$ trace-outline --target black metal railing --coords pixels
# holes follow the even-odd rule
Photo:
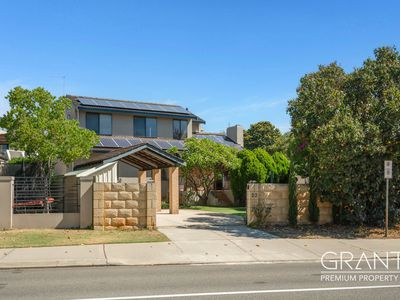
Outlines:
[[[18,214],[25,213],[53,213],[64,212],[64,183],[63,176],[56,176],[51,178],[41,177],[15,177],[14,184],[14,213]]]

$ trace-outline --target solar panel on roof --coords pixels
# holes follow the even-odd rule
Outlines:
[[[159,148],[161,147],[155,142],[157,141],[154,140],[148,140],[145,142],[151,144],[151,145],[156,147]]]
[[[174,147],[176,147],[181,150],[181,148],[182,150],[184,145],[183,141],[175,140],[170,140],[169,143]]]
[[[169,112],[174,113],[187,114],[185,115],[192,114],[184,108],[180,106],[170,105],[162,105],[158,104],[144,103],[124,101],[113,101],[105,99],[96,99],[82,98],[78,98],[81,104],[86,105],[92,106],[109,107],[127,109],[125,108],[139,110],[154,111]]]
[[[128,147],[132,145],[125,139],[114,139],[114,140],[118,146],[119,147]]]
[[[142,143],[140,139],[129,139],[129,141],[132,145],[136,145]]]
[[[157,140],[157,142],[163,150],[164,149],[168,149],[172,147],[172,146],[169,142],[161,140]]]
[[[101,144],[105,147],[119,147],[117,143],[112,139],[114,138],[103,137],[101,138],[100,139]]]

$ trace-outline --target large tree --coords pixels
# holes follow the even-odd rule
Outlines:
[[[278,145],[280,141],[281,135],[280,130],[271,123],[267,121],[263,121],[253,124],[251,124],[249,129],[244,132],[244,144],[245,148],[252,150],[258,148],[264,149],[266,151],[271,154],[278,150]]]
[[[185,162],[185,165],[181,169],[183,175],[190,190],[194,192],[199,200],[204,203],[208,198],[209,193],[213,189],[214,183],[222,174],[229,171],[237,166],[238,160],[236,156],[237,150],[231,147],[225,146],[207,139],[188,138],[185,142],[184,148],[180,155]]]
[[[65,97],[61,97],[57,98],[43,88],[36,88],[32,90],[25,89],[21,87],[16,87],[10,91],[5,98],[9,101],[10,109],[4,116],[0,118],[0,127],[7,129],[7,138],[12,148],[26,151],[27,156],[32,160],[39,163],[43,175],[50,175],[56,162],[61,161],[67,164],[71,163],[77,159],[89,157],[91,148],[98,142],[97,136],[94,132],[81,128],[77,120],[67,120],[65,111],[71,107],[71,101]]]
[[[364,224],[379,224],[383,222],[384,201],[383,160],[390,159],[394,161],[394,177],[391,188],[391,222],[397,221],[400,203],[399,198],[399,190],[394,187],[400,183],[398,170],[400,143],[400,56],[396,49],[385,47],[375,50],[375,58],[368,58],[362,66],[347,74],[335,63],[320,67],[318,71],[304,76],[301,80],[297,98],[290,101],[288,110],[292,118],[292,132],[294,139],[291,149],[292,158],[297,164],[297,171],[303,175],[309,176],[313,202],[319,194],[322,199],[334,203],[336,220],[340,222]]]

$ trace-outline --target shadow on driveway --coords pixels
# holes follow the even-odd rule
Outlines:
[[[192,231],[195,236],[195,231],[201,231],[203,234],[209,231],[210,235],[220,235],[227,236],[227,238],[244,238],[267,239],[272,239],[277,237],[266,232],[245,226],[244,219],[242,216],[220,213],[192,210],[184,209],[186,210],[180,210],[180,215],[158,215],[158,218],[162,220],[161,224],[158,228],[173,228],[185,231]],[[167,224],[166,220],[161,219],[165,218],[171,223]]]

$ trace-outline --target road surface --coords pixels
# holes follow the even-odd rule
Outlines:
[[[0,271],[0,299],[101,299],[228,299],[368,299],[400,299],[400,277],[397,281],[373,282],[321,282],[321,267],[319,263],[283,263],[277,264],[217,265],[180,265],[129,267],[123,266],[32,269],[13,269]]]

